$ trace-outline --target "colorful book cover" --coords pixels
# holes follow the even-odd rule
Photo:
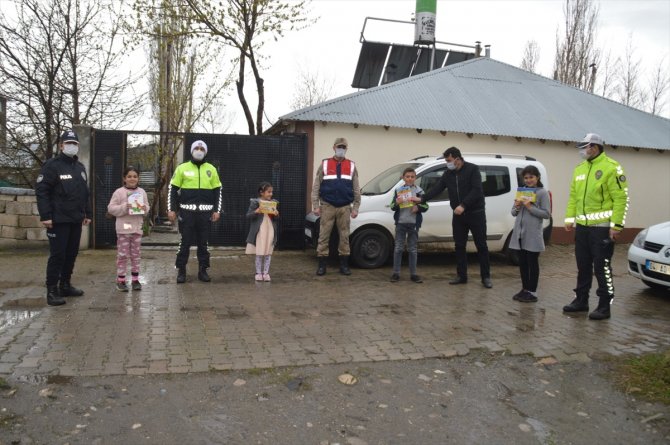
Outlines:
[[[135,192],[128,194],[128,203],[132,205],[129,209],[129,215],[144,215],[144,211],[142,207],[145,203],[144,204],[143,194],[140,192]]]
[[[529,187],[518,187],[517,190],[515,199],[521,201],[528,201],[533,203],[536,202],[536,189]]]
[[[277,206],[278,202],[276,201],[259,200],[259,208],[261,212],[261,213],[270,214],[275,214],[277,210]]]
[[[398,197],[403,201],[399,205],[400,208],[412,208],[415,204],[411,199],[414,195],[410,187],[405,185],[398,188],[396,192]]]

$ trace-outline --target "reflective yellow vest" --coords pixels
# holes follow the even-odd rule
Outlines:
[[[575,168],[570,188],[570,194],[566,212],[565,225],[579,224],[585,226],[608,226],[616,230],[622,230],[625,224],[625,220],[629,205],[628,184],[623,169],[619,163],[613,159],[606,156],[604,152],[593,159],[582,162]]]

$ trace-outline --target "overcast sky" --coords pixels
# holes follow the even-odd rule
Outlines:
[[[264,71],[266,90],[266,115],[273,124],[282,115],[291,111],[289,104],[296,87],[295,74],[301,70],[318,74],[333,84],[332,98],[357,91],[351,85],[361,45],[359,40],[365,17],[410,20],[415,9],[415,0],[313,0],[310,5],[311,15],[319,18],[317,22],[304,30],[291,33],[277,43],[269,44],[263,51],[271,56]],[[552,72],[557,29],[563,21],[564,0],[438,0],[436,38],[441,41],[473,45],[477,41],[491,45],[491,57],[515,66],[520,64],[527,40],[537,40],[540,50],[538,73],[550,77]],[[611,49],[613,56],[623,55],[630,35],[644,67],[651,70],[663,57],[670,73],[670,0],[600,0],[598,45],[606,50]],[[413,25],[398,24],[382,26],[381,22],[369,22],[365,32],[366,40],[413,44]],[[228,132],[246,133],[246,125],[235,96],[231,96],[227,108],[235,113],[234,122]],[[266,121],[263,128],[267,128],[271,125]],[[664,114],[668,115],[669,103]]]

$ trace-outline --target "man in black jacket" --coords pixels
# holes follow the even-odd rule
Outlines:
[[[491,288],[489,253],[486,238],[486,225],[485,202],[483,191],[481,174],[477,165],[464,161],[460,151],[457,147],[449,147],[443,154],[447,167],[439,183],[423,195],[423,202],[427,202],[447,188],[451,206],[453,210],[452,226],[457,262],[457,278],[450,280],[449,284],[463,284],[467,282],[467,264],[466,245],[468,237],[468,232],[471,232],[477,249],[482,283],[484,287]]]
[[[87,175],[84,165],[78,161],[77,155],[79,147],[78,138],[74,131],[68,130],[61,135],[58,155],[45,162],[37,179],[36,190],[37,204],[41,222],[46,229],[50,247],[50,253],[46,271],[47,303],[53,306],[65,304],[63,297],[81,296],[85,292],[72,286],[70,282],[79,248],[82,228],[90,223],[92,215],[87,182]]]

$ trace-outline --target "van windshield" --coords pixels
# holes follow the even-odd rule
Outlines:
[[[402,163],[394,166],[382,172],[362,187],[361,191],[362,195],[370,196],[383,194],[389,191],[402,177],[403,171],[407,168],[417,168],[422,164],[418,163]]]

